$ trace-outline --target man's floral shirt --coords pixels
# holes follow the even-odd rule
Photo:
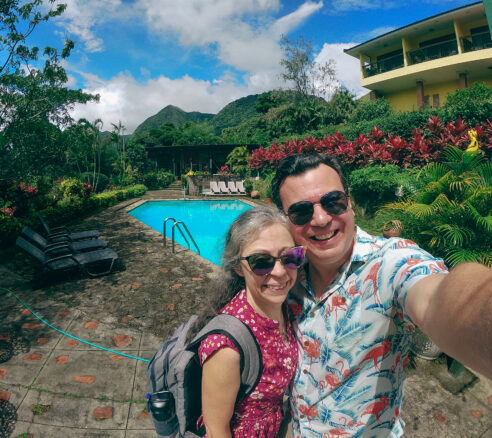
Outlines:
[[[415,327],[405,310],[405,299],[410,288],[419,280],[431,274],[447,272],[442,260],[435,258],[411,241],[398,238],[387,239],[370,235],[358,228],[351,259],[340,268],[337,276],[319,299],[315,300],[307,273],[307,264],[299,273],[298,280],[289,297],[289,305],[296,318],[295,326],[301,348],[291,399],[293,414],[293,432],[295,437],[400,437],[403,433],[403,423],[400,416],[403,399],[404,368],[408,360],[410,336]]]

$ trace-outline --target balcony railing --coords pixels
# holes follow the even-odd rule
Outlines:
[[[399,54],[379,61],[374,63],[364,65],[365,77],[373,76],[377,74],[382,73],[403,67],[404,63],[403,54]]]
[[[457,54],[458,52],[457,41],[454,39],[447,41],[438,43],[407,52],[408,59],[410,64],[416,64],[427,61],[441,58]]]
[[[492,48],[492,41],[490,32],[486,31],[472,35],[466,36],[462,38],[463,48],[464,52],[468,52],[490,48]]]

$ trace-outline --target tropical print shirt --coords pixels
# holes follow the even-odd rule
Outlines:
[[[408,360],[409,336],[415,327],[405,310],[405,301],[408,291],[417,281],[430,274],[447,272],[442,260],[434,258],[411,241],[399,238],[386,239],[369,235],[358,227],[351,259],[341,267],[336,277],[317,301],[307,274],[307,266],[300,270],[298,280],[289,297],[289,305],[296,318],[295,327],[301,348],[291,399],[293,414],[293,433],[295,437],[401,437],[404,425],[400,417],[403,398],[404,368]]]

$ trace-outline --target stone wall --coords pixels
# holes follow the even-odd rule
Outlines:
[[[187,193],[190,195],[199,195],[206,191],[206,192],[210,191],[210,182],[214,181],[216,182],[223,181],[227,184],[228,181],[234,181],[239,180],[239,178],[223,176],[224,175],[207,175],[199,176],[193,175],[187,177],[187,186],[188,188]]]

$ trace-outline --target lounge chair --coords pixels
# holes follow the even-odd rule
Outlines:
[[[71,241],[71,242],[80,240],[95,239],[99,237],[100,235],[99,231],[95,230],[90,230],[78,232],[71,232],[67,227],[63,226],[52,228],[50,228],[48,224],[39,212],[37,215],[45,232],[48,239],[52,242]]]
[[[217,184],[217,182],[213,181],[210,182],[210,187],[212,194],[218,195],[216,194],[221,194],[221,191]]]
[[[18,237],[16,243],[17,245],[40,263],[40,274],[65,272],[67,271],[78,270],[92,278],[108,274],[112,271],[114,263],[118,257],[117,253],[108,248],[75,254],[74,253],[66,254],[55,257],[51,257],[47,254],[32,244],[22,237]],[[108,269],[100,270],[94,269],[99,266],[109,264]]]
[[[36,232],[27,226],[25,226],[21,232],[22,236],[33,243],[49,256],[55,256],[70,253],[76,253],[96,250],[97,249],[102,249],[107,247],[107,242],[103,239],[94,239],[69,242],[58,242],[52,243]]]
[[[219,181],[218,184],[218,186],[220,190],[221,194],[230,194],[230,193],[224,181]]]
[[[243,181],[237,181],[236,183],[236,187],[238,190],[240,195],[241,194],[246,194],[246,192],[244,188]]]
[[[227,187],[230,193],[233,194],[239,194],[239,190],[236,187],[235,183],[231,181],[230,180],[227,184]]]

